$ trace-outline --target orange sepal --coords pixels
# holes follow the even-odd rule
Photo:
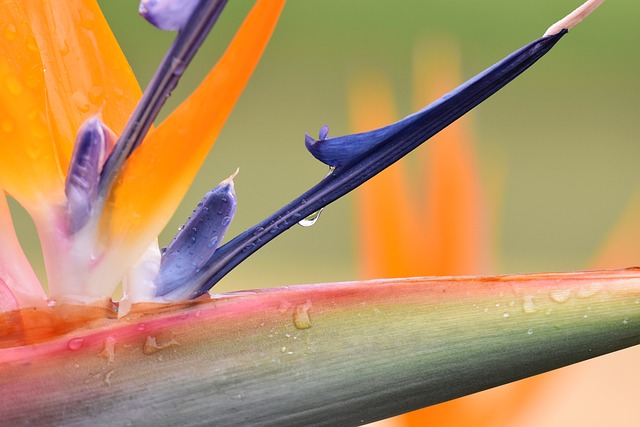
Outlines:
[[[51,140],[46,116],[47,104],[43,65],[40,59],[39,50],[22,3],[16,2],[0,2],[0,14],[3,18],[0,27],[1,33],[5,39],[0,45],[0,185],[22,203],[26,205],[36,204],[38,199],[56,197],[62,194],[58,191],[62,186],[62,179],[57,163],[55,148]]]
[[[47,71],[44,76],[47,90],[47,112],[53,139],[57,147],[61,169],[66,173],[77,131],[82,123],[91,116],[99,113],[103,122],[117,134],[121,132],[141,95],[139,86],[131,69],[95,0],[77,0],[57,1],[46,0],[24,2],[43,65]]]

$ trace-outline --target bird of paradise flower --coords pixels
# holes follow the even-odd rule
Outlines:
[[[215,297],[160,305],[174,289],[157,295],[145,293],[162,286],[148,278],[158,262],[153,243],[137,265],[133,265],[149,245],[184,187],[196,168],[168,177],[162,165],[172,165],[183,152],[175,141],[195,140],[187,165],[203,157],[199,136],[209,144],[221,126],[217,120],[199,123],[209,90],[224,81],[218,118],[225,116],[270,33],[283,3],[259,1],[218,67],[239,70],[232,78],[217,68],[185,103],[142,142],[142,119],[126,122],[137,87],[124,60],[104,68],[93,47],[106,46],[120,55],[94,2],[78,1],[72,7],[51,3],[3,3],[5,15],[12,18],[3,30],[10,43],[4,44],[0,68],[4,82],[3,103],[2,186],[31,213],[41,236],[53,303],[45,306],[45,296],[27,267],[9,226],[11,220],[3,204],[3,226],[9,241],[2,271],[3,348],[0,358],[3,396],[2,416],[10,422],[83,424],[88,421],[116,424],[235,424],[239,422],[295,424],[306,423],[363,422],[428,404],[633,344],[636,271],[622,271],[475,279],[420,279],[312,286]],[[313,155],[337,168],[323,183],[335,182],[370,152],[387,149],[386,134],[413,128],[429,108],[403,122],[366,135],[329,138],[324,127],[318,140],[306,137]],[[222,264],[216,264],[213,275],[221,275],[265,240],[323,200],[312,200],[289,217],[286,211],[272,223],[255,227],[220,249]],[[530,316],[511,329],[488,307],[524,303],[526,313],[554,313],[557,340],[548,339],[553,332],[539,316]],[[117,320],[108,297],[131,265],[134,271],[127,276],[129,297],[136,303],[128,314]],[[542,56],[566,32],[561,25],[508,60]],[[221,211],[234,198],[230,181],[211,194]],[[547,297],[568,292],[585,300],[558,307]],[[186,227],[165,255],[189,246],[191,228]],[[555,353],[532,364],[526,352],[554,345]],[[179,57],[169,57],[167,78],[181,75],[184,65]],[[574,316],[595,304],[594,295],[602,306],[586,321]],[[506,338],[524,343],[515,354],[499,348]],[[471,347],[468,339],[485,328],[493,332]],[[217,2],[203,2],[210,16],[217,17]],[[203,293],[201,283],[185,292],[190,297]],[[143,99],[164,97],[165,92],[148,91]],[[210,224],[223,227],[228,220],[215,217]],[[101,106],[101,120],[93,117],[92,106]],[[487,316],[468,316],[484,306]],[[423,372],[418,383],[408,367]],[[475,358],[473,367],[464,362],[471,351]],[[351,145],[354,139],[367,141],[367,147]],[[162,182],[162,194],[148,194]],[[537,327],[535,336],[519,329]],[[450,372],[441,383],[438,372]],[[189,23],[202,17],[194,12]],[[409,134],[410,145],[420,142]],[[491,69],[507,73],[511,67]],[[505,372],[505,363],[516,363]]]

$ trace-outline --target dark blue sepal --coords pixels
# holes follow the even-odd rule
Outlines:
[[[331,138],[320,138],[316,140],[306,135],[305,144],[310,153],[320,161],[330,166],[340,168],[372,152],[382,145],[392,145],[397,148],[388,147],[388,151],[407,153],[428,139],[473,108],[524,71],[552,48],[555,44],[568,30],[563,30],[556,34],[543,37],[525,46],[416,113],[410,115],[397,122],[381,128],[366,132]]]
[[[236,209],[236,197],[231,177],[206,194],[183,226],[169,245],[163,249],[159,273],[155,281],[157,289],[156,296],[172,300],[187,300],[193,291],[189,285],[193,284],[204,266],[208,263],[214,252],[218,247],[232,220]]]

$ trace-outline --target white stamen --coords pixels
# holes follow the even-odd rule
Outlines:
[[[603,0],[589,0],[587,1],[564,18],[554,24],[544,33],[543,37],[556,34],[563,29],[567,29],[568,30],[572,28],[588,16],[605,1]]]

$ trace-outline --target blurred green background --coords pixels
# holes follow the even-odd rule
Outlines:
[[[473,127],[487,195],[502,194],[488,200],[497,222],[495,233],[496,273],[585,269],[633,194],[640,188],[640,171],[635,162],[640,159],[639,128],[640,61],[636,44],[640,37],[640,5],[636,2],[609,2],[567,36],[542,61],[473,112]],[[322,178],[327,168],[308,155],[302,142],[305,131],[314,135],[323,124],[329,124],[332,136],[349,132],[345,92],[349,81],[366,69],[386,72],[394,83],[401,115],[411,113],[412,52],[416,41],[427,35],[446,34],[460,42],[464,78],[470,77],[540,35],[547,27],[576,7],[581,1],[540,0],[535,2],[492,1],[410,0],[391,2],[320,0],[289,0],[268,49],[187,197],[160,239],[166,245],[204,193],[239,167],[241,171],[236,180],[238,212],[229,234],[235,235],[273,212]],[[218,291],[315,282],[356,279],[354,197],[348,196],[327,208],[317,224],[310,228],[295,227],[241,265],[221,282]],[[174,36],[154,29],[137,15],[137,0],[102,0],[101,5],[142,86],[146,85]],[[253,2],[236,0],[231,1],[214,31],[163,112],[170,111],[196,84],[214,63]],[[499,175],[506,177],[502,190],[491,189]],[[190,141],[183,141],[186,151]]]

